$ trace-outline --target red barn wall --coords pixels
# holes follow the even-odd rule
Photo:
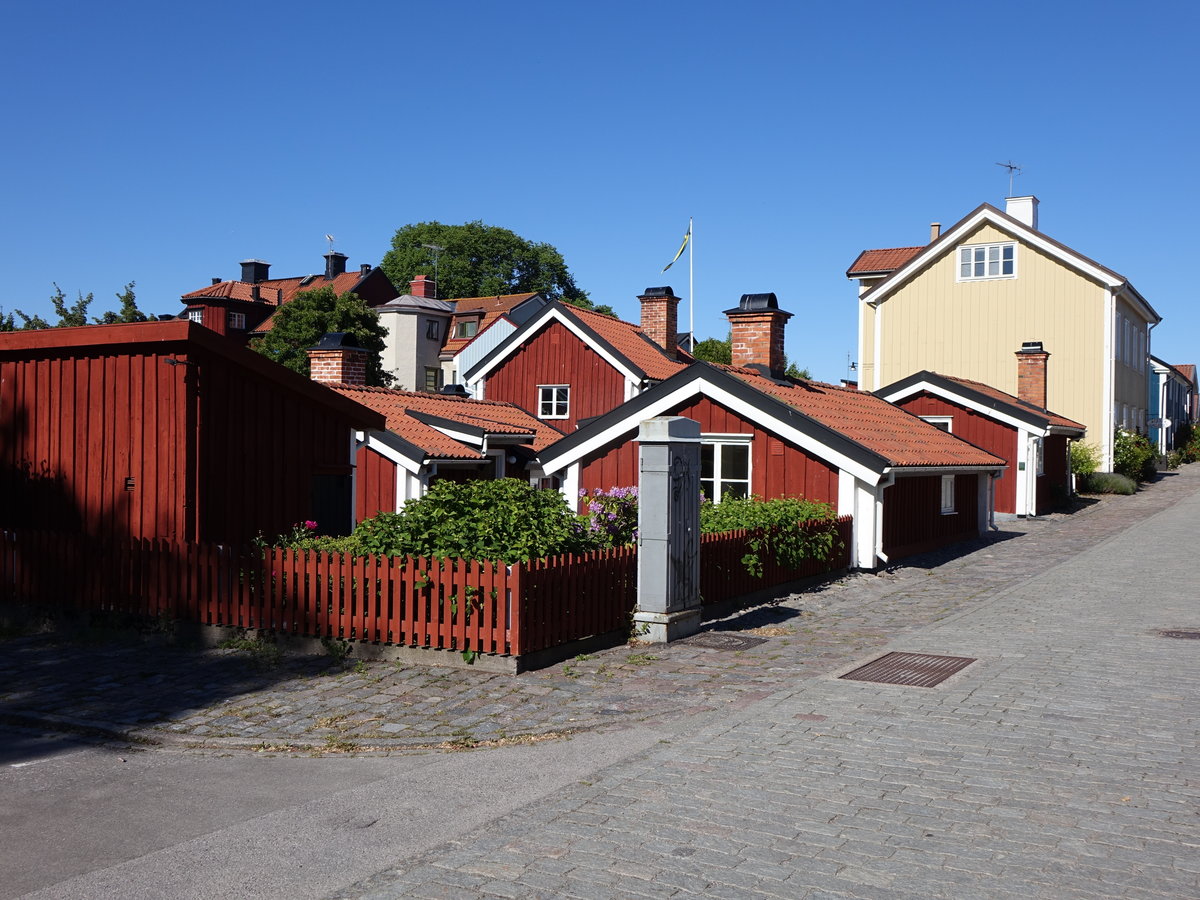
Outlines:
[[[1016,513],[1016,501],[1017,466],[1014,458],[1017,451],[1017,429],[943,398],[923,392],[900,401],[896,405],[917,416],[953,416],[952,433],[957,436],[1005,460],[1008,466],[1004,473],[995,483],[995,512]]]
[[[782,440],[708,398],[703,397],[688,402],[665,414],[683,416],[699,421],[702,433],[751,434],[751,491],[764,499],[789,496],[830,503],[836,507],[838,494],[838,472],[836,468],[791,443]],[[633,430],[607,449],[585,459],[582,467],[580,488],[590,490],[638,484],[638,458],[637,431]]]
[[[171,366],[163,361],[174,353],[162,348],[136,354],[106,354],[73,348],[69,353],[23,352],[0,361],[0,526],[144,537],[187,537],[193,529],[186,430],[189,408],[184,366]]]
[[[536,416],[539,411],[538,385],[570,385],[569,418],[547,420],[567,434],[576,430],[578,421],[607,413],[624,402],[624,377],[604,359],[559,322],[551,322],[498,367],[486,380],[485,395],[487,399],[511,402]]]
[[[357,469],[355,474],[356,492],[355,503],[356,521],[360,522],[381,512],[395,512],[398,466],[378,453],[364,446],[359,449],[356,456]]]
[[[883,552],[892,560],[937,548],[976,536],[978,532],[978,478],[987,476],[960,474],[955,476],[955,514],[941,515],[941,476],[898,477],[894,484],[884,490]]]

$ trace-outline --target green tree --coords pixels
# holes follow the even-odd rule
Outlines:
[[[406,225],[397,230],[392,241],[392,249],[385,254],[381,266],[392,282],[402,290],[418,275],[436,278],[438,297],[450,298],[537,292],[545,297],[613,315],[611,307],[594,305],[576,284],[560,252],[551,244],[532,242],[503,227],[491,226],[478,220],[460,225],[449,225],[434,221]],[[435,245],[443,249],[434,252],[425,245]]]
[[[325,333],[352,332],[360,346],[369,351],[366,376],[368,385],[387,386],[393,379],[383,370],[381,356],[385,346],[386,330],[375,313],[356,294],[349,292],[338,295],[330,285],[313,290],[300,292],[290,301],[279,308],[270,331],[249,343],[252,349],[305,376],[309,375],[308,349],[315,345]]]
[[[16,327],[13,313],[9,313],[5,314],[1,308],[0,310],[0,333],[16,331]]]
[[[697,342],[692,355],[697,359],[714,363],[726,365],[732,365],[732,334],[723,339],[709,338]],[[802,380],[811,380],[812,376],[808,368],[800,368],[793,362],[789,362],[785,355],[785,377]]]
[[[97,324],[111,324],[141,322],[147,321],[149,317],[138,308],[134,291],[135,282],[131,281],[125,285],[124,290],[115,295],[121,303],[119,312],[107,311],[94,320]]]

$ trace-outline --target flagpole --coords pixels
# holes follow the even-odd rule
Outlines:
[[[689,216],[689,233],[690,237],[689,246],[689,352],[693,352],[695,347],[694,314],[694,240],[693,219]]]

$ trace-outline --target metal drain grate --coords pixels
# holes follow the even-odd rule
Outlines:
[[[892,652],[841,676],[840,679],[886,684],[927,687],[935,686],[977,660],[970,658],[898,652]]]
[[[753,637],[726,633],[712,632],[702,632],[682,639],[679,643],[710,649],[733,651],[745,650],[767,642],[765,638]]]
[[[1200,631],[1182,630],[1158,630],[1159,636],[1170,638],[1189,639],[1193,639],[1200,640]]]

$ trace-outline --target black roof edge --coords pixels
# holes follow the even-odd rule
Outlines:
[[[381,442],[402,455],[412,458],[423,460],[428,456],[428,452],[424,449],[401,437],[393,432],[382,430],[368,430],[369,436]]]
[[[606,414],[599,416],[541,452],[543,457],[552,448],[559,450],[554,456],[560,456],[623,420],[635,417],[663,395],[691,382],[706,379],[727,389],[734,395],[779,421],[793,425],[805,433],[822,435],[825,443],[859,463],[880,473],[890,465],[890,461],[828,426],[754,387],[736,376],[713,364],[703,361],[696,361],[672,376]]]
[[[460,421],[412,409],[405,409],[406,414],[417,421],[435,428],[459,431],[481,439],[488,433],[486,429],[479,426],[467,424]]]
[[[481,359],[468,371],[460,374],[465,380],[497,358],[507,355],[511,347],[522,342],[526,336],[537,331],[554,309],[561,310],[570,314],[571,305],[557,300],[549,300],[546,304]],[[646,373],[620,353],[579,318],[573,317],[576,324],[597,344],[622,361],[641,378],[645,379]]]
[[[898,390],[902,390],[924,381],[935,383],[952,392],[992,409],[1004,409],[1012,415],[1040,428],[1044,429],[1050,426],[1049,415],[1030,404],[1026,404],[1017,398],[1015,403],[1009,403],[982,393],[934,372],[923,370],[873,392],[882,399],[886,399],[883,395]]]

